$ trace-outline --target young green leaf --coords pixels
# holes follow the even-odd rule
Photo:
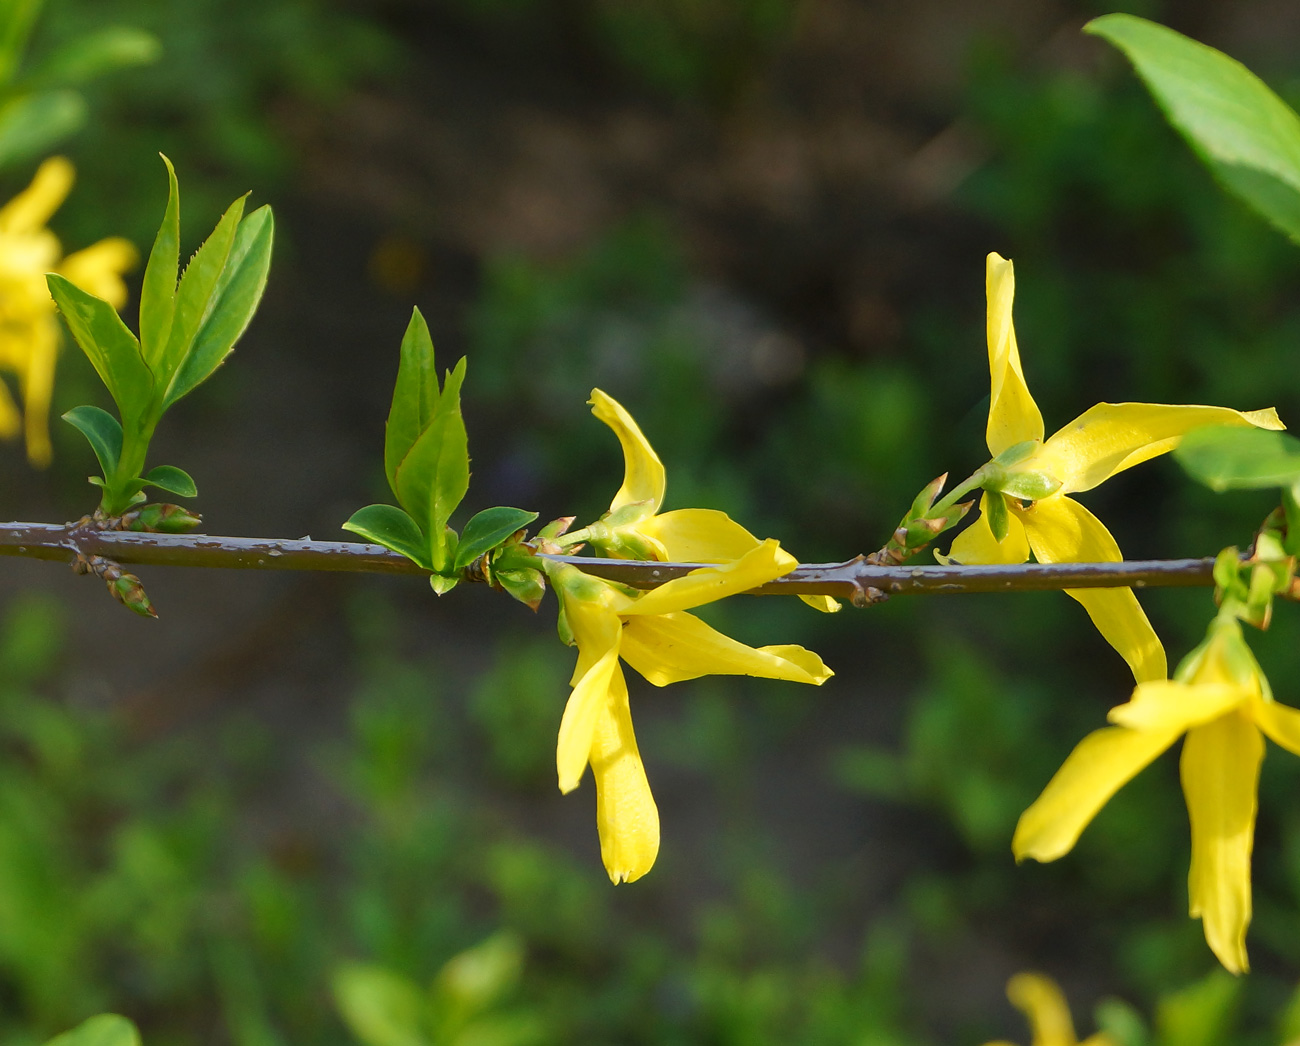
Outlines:
[[[364,1046],[426,1046],[427,1041],[422,1032],[426,1003],[424,994],[406,978],[377,966],[346,963],[335,971],[332,985],[335,1004],[353,1036]]]
[[[182,497],[197,497],[197,487],[193,480],[184,470],[174,466],[161,465],[153,468],[142,477],[142,486],[152,486]]]
[[[176,290],[175,309],[169,336],[156,368],[161,378],[169,383],[190,352],[196,335],[213,307],[215,291],[226,265],[247,198],[246,194],[234,202],[223,215],[212,233],[195,254],[186,268]]]
[[[401,344],[399,368],[385,432],[385,470],[391,489],[397,494],[397,469],[431,421],[440,396],[434,348],[428,327],[419,309],[415,308]]]
[[[62,415],[62,419],[82,433],[90,443],[105,477],[111,476],[117,467],[122,448],[123,434],[121,425],[111,414],[96,406],[84,405],[73,408]]]
[[[147,407],[153,389],[153,376],[141,355],[139,343],[110,304],[82,290],[60,275],[52,273],[45,276],[49,289],[76,341],[93,365],[116,402],[122,417],[128,419],[139,417]]]
[[[0,104],[0,167],[45,154],[56,143],[79,129],[85,122],[88,110],[85,101],[78,92],[68,89],[57,89],[14,97]]]
[[[463,357],[446,379],[431,420],[397,469],[395,479],[399,501],[419,524],[430,541],[431,560],[434,570],[443,570],[449,565],[448,544],[445,533],[447,523],[468,490],[469,462],[466,430],[461,413],[460,390],[464,378],[466,361]]]
[[[124,26],[109,26],[80,35],[56,50],[33,70],[22,77],[22,86],[29,87],[74,86],[115,70],[155,62],[161,53],[161,43],[155,35],[137,28]]]
[[[1183,135],[1223,185],[1294,240],[1300,242],[1300,117],[1266,85],[1238,61],[1165,27],[1129,14],[1110,14],[1089,22],[1084,31],[1103,37],[1126,54],[1171,123]]]
[[[179,260],[179,189],[174,167],[164,154],[161,158],[166,166],[169,188],[167,205],[144,272],[139,306],[140,338],[144,359],[152,366],[156,366],[165,350],[173,322]]]
[[[1284,432],[1232,426],[1215,426],[1195,430],[1184,436],[1173,456],[1193,479],[1214,490],[1290,487],[1300,480],[1300,440]]]
[[[508,538],[517,531],[538,517],[538,513],[511,507],[494,507],[479,512],[466,523],[461,533],[453,565],[455,570],[461,569]]]
[[[213,291],[209,310],[193,339],[192,345],[173,375],[164,400],[164,407],[169,406],[210,376],[226,358],[251,321],[264,291],[271,260],[274,232],[274,222],[270,206],[262,206],[240,222],[223,269]]]
[[[360,509],[343,525],[343,529],[357,534],[367,540],[381,545],[405,556],[422,567],[430,568],[428,543],[415,521],[400,509],[390,505],[376,504]]]
[[[100,1014],[90,1018],[75,1028],[47,1041],[44,1046],[141,1046],[141,1042],[137,1029],[128,1019],[115,1014]]]

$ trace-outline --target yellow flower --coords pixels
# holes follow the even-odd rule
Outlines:
[[[742,674],[820,684],[832,675],[817,655],[799,646],[749,647],[721,634],[685,610],[759,586],[792,570],[797,561],[769,538],[727,565],[701,568],[643,594],[634,594],[611,582],[593,577],[568,564],[550,564],[547,571],[562,602],[564,619],[578,649],[578,660],[571,681],[573,688],[562,719],[557,747],[559,789],[566,793],[576,788],[587,765],[591,765],[597,793],[597,820],[603,862],[613,883],[634,881],[652,868],[659,848],[659,818],[636,744],[620,657],[656,686],[710,674]]]
[[[594,415],[612,429],[622,445],[625,467],[624,481],[604,518],[583,532],[594,547],[608,556],[665,562],[724,563],[738,559],[759,546],[759,540],[723,512],[709,509],[682,509],[660,513],[666,489],[666,475],[661,461],[625,407],[599,389],[593,389],[590,401]],[[826,613],[840,610],[840,603],[829,596],[804,596],[803,601]]]
[[[1007,998],[1027,1016],[1033,1035],[1031,1046],[1116,1046],[1115,1041],[1104,1032],[1098,1032],[1080,1044],[1076,1037],[1069,1009],[1063,994],[1055,982],[1043,975],[1034,973],[1020,973],[1011,978],[1007,986]],[[986,1044],[986,1046],[1012,1046],[1004,1040]]]
[[[1091,489],[1117,473],[1173,449],[1188,431],[1209,425],[1250,425],[1271,429],[1284,428],[1273,409],[1245,412],[1210,406],[1177,406],[1142,403],[1097,404],[1044,441],[1044,423],[1024,380],[1012,319],[1014,276],[1012,263],[994,253],[987,256],[987,335],[991,380],[990,406],[986,432],[988,449],[995,457],[990,464],[979,517],[954,540],[947,560],[961,564],[1022,563],[1032,554],[1040,562],[1103,562],[1123,559],[1117,544],[1102,522],[1069,495]],[[1165,652],[1130,588],[1067,590],[1067,594],[1082,604],[1105,639],[1125,658],[1138,681],[1166,678]],[[989,516],[992,499],[1002,500],[1006,491],[1007,529],[1001,542],[994,536]]]
[[[1068,852],[1088,823],[1115,792],[1185,733],[1179,769],[1191,827],[1192,856],[1189,877],[1190,915],[1201,918],[1208,945],[1227,969],[1236,974],[1248,969],[1244,937],[1251,918],[1250,864],[1256,809],[1257,782],[1264,751],[1262,734],[1294,754],[1300,754],[1300,711],[1277,704],[1231,613],[1222,613],[1212,622],[1207,639],[1181,663],[1174,679],[1143,682],[1136,687],[1129,702],[1111,710],[1108,717],[1114,725],[1093,732],[1078,745],[1018,823],[1012,844],[1016,857],[1050,861]]]
[[[121,308],[128,294],[120,274],[137,263],[135,248],[123,238],[109,238],[64,258],[59,241],[44,225],[69,193],[75,175],[71,163],[59,156],[42,163],[30,185],[0,209],[0,368],[16,376],[24,406],[21,415],[8,390],[0,382],[0,438],[12,439],[25,430],[28,459],[35,465],[46,466],[51,458],[48,415],[60,335],[55,306],[46,286],[45,272],[57,271],[85,290]]]

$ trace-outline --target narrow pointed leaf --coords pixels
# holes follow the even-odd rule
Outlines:
[[[179,262],[179,188],[173,165],[166,156],[161,156],[167,171],[169,189],[167,205],[145,269],[140,298],[140,337],[144,358],[155,365],[167,346],[173,321]]]
[[[129,26],[109,26],[80,35],[61,47],[22,78],[24,86],[41,88],[75,86],[115,70],[155,62],[161,53],[161,41],[151,33]]]
[[[235,201],[226,211],[211,234],[191,259],[177,287],[174,314],[169,337],[156,368],[161,379],[169,384],[189,353],[197,333],[213,308],[216,288],[226,265],[247,198],[247,194]]]
[[[1289,487],[1300,479],[1300,440],[1283,432],[1237,427],[1214,427],[1195,430],[1184,437],[1173,456],[1192,478],[1216,491],[1278,487]]]
[[[138,1032],[133,1023],[121,1016],[114,1014],[99,1014],[88,1019],[74,1029],[57,1036],[47,1042],[44,1046],[140,1046],[141,1040]]]
[[[360,509],[343,525],[344,529],[356,534],[366,540],[383,546],[406,556],[418,565],[429,568],[429,560],[426,540],[414,520],[400,509],[389,505],[376,504]]]
[[[430,422],[439,399],[439,386],[435,363],[435,352],[427,324],[417,307],[413,312],[401,344],[399,368],[385,434],[385,470],[391,488],[397,494],[396,472],[399,466]]]
[[[270,206],[262,206],[240,222],[224,268],[214,290],[210,309],[194,338],[191,348],[173,376],[164,404],[168,407],[210,376],[227,357],[248,326],[261,300],[270,266],[274,235],[274,221]]]
[[[197,497],[197,488],[192,478],[183,470],[174,466],[163,465],[154,467],[142,478],[144,486],[153,486],[173,494],[183,497]]]
[[[502,506],[487,509],[478,513],[467,522],[461,533],[454,561],[454,569],[460,570],[477,558],[495,547],[538,517],[538,513],[516,508]]]
[[[87,117],[87,103],[76,90],[58,89],[14,97],[0,105],[0,166],[6,166],[45,154],[58,142],[81,128]]]
[[[73,408],[62,415],[63,419],[87,437],[106,478],[116,470],[121,453],[123,436],[121,425],[111,414],[96,406],[84,405]]]
[[[152,392],[153,378],[141,355],[139,343],[110,304],[82,290],[60,275],[51,273],[46,275],[47,285],[77,343],[93,365],[117,404],[122,418],[137,418],[145,411]]]

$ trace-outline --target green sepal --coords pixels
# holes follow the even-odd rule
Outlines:
[[[139,343],[109,303],[82,290],[59,274],[51,273],[45,275],[48,287],[77,343],[95,368],[118,406],[121,417],[128,420],[141,417],[147,409],[153,389],[153,377],[141,354]]]
[[[435,351],[427,324],[419,309],[415,307],[401,343],[399,367],[385,433],[385,471],[391,488],[398,497],[397,472],[401,464],[432,419],[440,397],[439,383],[435,363]]]
[[[995,490],[1006,495],[1023,500],[1036,501],[1049,496],[1059,490],[1063,484],[1060,479],[1044,471],[1034,470],[1019,472],[1013,470],[996,479],[987,481],[986,489]]]
[[[62,419],[82,433],[91,445],[105,477],[109,477],[116,470],[122,449],[123,431],[119,421],[106,411],[96,406],[82,405],[71,409],[62,415]]]
[[[141,289],[139,312],[140,340],[144,359],[151,365],[157,364],[166,348],[174,317],[179,257],[179,189],[174,167],[167,156],[160,154],[167,171],[169,191],[165,211],[147,262]]]
[[[91,1017],[73,1029],[48,1040],[43,1046],[141,1046],[141,1040],[135,1025],[124,1017],[114,1014],[100,1014]]]
[[[563,602],[561,599],[557,619],[557,633],[561,641],[564,645],[572,647],[576,645],[576,640],[565,611]]]
[[[455,588],[459,581],[458,577],[451,576],[435,573],[430,575],[430,583],[433,590],[439,596],[443,595]]]
[[[416,523],[407,513],[392,505],[374,504],[358,510],[342,525],[343,529],[404,555],[421,567],[431,570],[425,537]]]
[[[996,491],[988,491],[985,509],[989,527],[996,541],[1000,543],[1006,538],[1009,527],[1009,513],[1004,496]]]
[[[1244,598],[1244,589],[1241,585],[1240,574],[1240,557],[1238,547],[1232,546],[1222,550],[1216,555],[1212,573],[1216,588],[1216,600],[1220,602],[1227,596],[1233,596],[1237,598]]]
[[[538,517],[538,513],[504,506],[486,509],[473,516],[465,525],[460,535],[459,543],[454,560],[454,569],[460,570],[479,557],[499,545]]]
[[[1041,440],[1025,440],[1008,447],[994,458],[993,462],[1001,466],[1009,468],[1028,458],[1043,445]]]
[[[1300,440],[1284,432],[1237,426],[1215,426],[1194,430],[1183,437],[1173,456],[1194,480],[1216,491],[1278,487],[1290,487],[1300,482]]]
[[[512,597],[530,607],[533,611],[537,611],[546,591],[545,575],[540,571],[529,569],[494,570],[493,577],[497,584]]]
[[[271,260],[274,237],[274,220],[270,206],[262,206],[239,222],[223,267],[212,291],[206,312],[188,350],[172,375],[164,401],[165,409],[206,380],[227,358],[251,321],[264,293]],[[182,282],[182,310],[184,305]]]
[[[153,468],[141,478],[141,486],[153,486],[172,494],[184,497],[196,497],[198,492],[195,482],[188,473],[176,466],[160,465]]]

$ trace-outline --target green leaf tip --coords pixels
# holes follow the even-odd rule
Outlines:
[[[115,1014],[99,1014],[88,1019],[78,1026],[47,1041],[43,1046],[141,1046],[141,1040],[135,1025],[125,1018]]]
[[[96,406],[84,405],[73,408],[62,415],[62,419],[82,433],[89,441],[99,463],[105,478],[110,477],[117,468],[122,449],[123,435],[121,424],[110,413]]]
[[[1172,456],[1192,478],[1213,490],[1289,488],[1300,481],[1300,439],[1283,432],[1234,426],[1215,426],[1195,430],[1185,435]]]
[[[407,513],[391,505],[377,504],[357,510],[341,528],[353,532],[364,539],[404,555],[421,567],[431,569],[428,544],[418,525]]]
[[[538,517],[538,513],[516,508],[500,506],[484,510],[478,513],[467,522],[460,536],[453,566],[458,571],[467,566],[480,556],[495,548]]]
[[[197,488],[192,478],[183,470],[175,466],[161,465],[153,468],[142,478],[144,486],[151,486],[179,496],[192,498],[197,496]]]

